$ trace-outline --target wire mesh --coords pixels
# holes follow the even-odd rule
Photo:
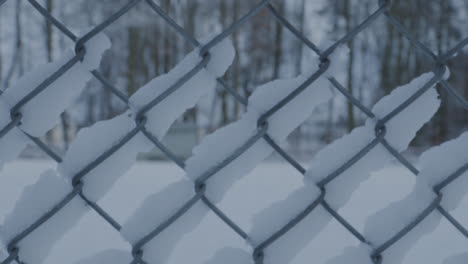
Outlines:
[[[426,209],[415,216],[414,220],[387,241],[381,245],[373,245],[351,224],[327,203],[326,195],[327,185],[352,166],[378,145],[382,146],[415,175],[419,173],[417,168],[386,141],[386,123],[404,110],[435,84],[439,83],[454,100],[468,110],[468,103],[443,77],[448,59],[468,45],[467,37],[445,53],[436,55],[426,46],[412,36],[409,32],[390,12],[391,1],[385,0],[380,1],[374,12],[358,25],[324,50],[320,49],[284,17],[277,10],[269,0],[262,0],[240,18],[207,43],[203,45],[180,26],[153,0],[131,0],[104,21],[79,38],[35,0],[28,0],[29,4],[66,36],[75,43],[75,56],[12,107],[10,112],[11,120],[8,125],[0,129],[0,139],[8,134],[12,129],[21,125],[22,115],[21,109],[74,65],[84,58],[86,53],[85,44],[91,39],[133,8],[138,4],[145,4],[171,28],[194,47],[200,47],[200,54],[203,59],[198,65],[172,85],[162,94],[154,98],[140,110],[135,119],[135,127],[116,144],[104,152],[96,159],[82,168],[72,179],[73,190],[57,205],[8,242],[8,257],[0,263],[7,264],[14,262],[21,263],[21,248],[17,244],[30,235],[38,228],[52,218],[74,198],[78,196],[118,232],[122,226],[103,208],[86,197],[82,190],[84,185],[82,178],[117,151],[136,135],[140,133],[144,135],[171,160],[183,170],[186,164],[145,128],[146,122],[145,114],[184,84],[190,81],[191,77],[207,65],[210,58],[210,50],[241,27],[261,10],[267,10],[277,22],[297,37],[307,47],[319,56],[321,63],[318,70],[290,94],[268,110],[258,120],[256,133],[244,144],[240,146],[227,158],[200,176],[194,184],[195,195],[190,199],[169,218],[132,246],[133,263],[145,263],[143,247],[191,209],[197,202],[201,201],[228,226],[244,240],[250,241],[249,234],[205,196],[207,181],[220,170],[228,165],[251,147],[257,141],[264,140],[282,157],[301,174],[305,174],[306,170],[268,135],[268,119],[295,98],[314,81],[326,72],[330,63],[329,57],[338,46],[354,38],[378,18],[383,17],[415,47],[433,62],[434,77],[421,87],[418,91],[376,122],[374,139],[365,147],[357,151],[353,157],[317,184],[322,194],[308,205],[300,214],[293,216],[287,224],[269,236],[265,241],[254,247],[252,259],[256,263],[263,263],[266,249],[293,228],[320,205],[360,242],[368,244],[374,249],[369,257],[376,264],[382,262],[382,253],[401,239],[421,222],[433,211],[440,212],[464,237],[468,238],[468,230],[441,206],[441,190],[450,184],[468,170],[468,163],[461,168],[456,168],[455,173],[447,173],[447,178],[433,189],[438,196]],[[354,96],[333,77],[328,78],[333,87],[369,118],[376,118],[373,112]],[[93,70],[91,74],[125,104],[129,103],[128,97],[115,87],[97,70]],[[22,132],[35,144],[59,164],[63,159],[40,139]],[[221,78],[218,82],[236,101],[247,106],[247,99],[225,84]],[[2,0],[0,6],[6,2]]]

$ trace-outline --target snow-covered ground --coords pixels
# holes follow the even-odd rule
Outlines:
[[[302,176],[287,163],[276,161],[268,161],[263,163],[248,175],[236,183],[227,193],[219,205],[222,210],[245,230],[250,230],[253,216],[276,201],[284,200],[289,193],[303,184]],[[172,163],[161,161],[156,162],[140,162],[121,178],[99,203],[104,208],[120,223],[124,223],[134,212],[146,197],[185,177],[184,172]],[[350,201],[339,212],[362,233],[366,218],[380,210],[383,205],[387,205],[389,201],[400,200],[411,191],[415,182],[415,177],[406,169],[394,164],[374,174],[355,191]],[[123,263],[128,263],[131,258],[129,245],[122,239],[120,234],[114,230],[95,213],[90,211],[56,246],[44,263],[72,263],[86,257],[108,249],[122,249],[129,254],[115,253]],[[207,218],[176,247],[169,259],[169,264],[190,263],[202,263],[210,258],[218,249],[226,247],[247,248],[247,244],[211,212]],[[0,173],[0,209],[0,222],[5,221],[5,216],[12,210],[24,187],[36,181],[41,173],[48,168],[54,168],[55,164],[47,161],[21,160],[6,165]],[[409,253],[404,263],[421,263],[421,257],[425,257],[424,263],[442,263],[445,258],[468,250],[466,239],[453,228],[446,220],[442,220],[442,224],[431,234],[424,237]],[[312,258],[318,263],[341,253],[346,246],[359,246],[358,241],[334,220],[293,260],[292,264],[309,263]],[[468,208],[468,198],[453,213],[458,220],[468,226],[468,215],[464,209]],[[107,256],[104,252],[102,260]]]

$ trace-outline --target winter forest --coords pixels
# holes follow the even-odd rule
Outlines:
[[[192,45],[142,2],[105,30],[112,42],[112,49],[106,53],[99,70],[108,81],[127,95],[131,95],[151,79],[169,71],[193,49]],[[347,43],[349,54],[339,62],[347,69],[335,77],[343,86],[367,106],[371,106],[394,89],[422,73],[433,70],[433,63],[381,17],[362,33]],[[271,13],[264,9],[231,35],[236,54],[235,60],[223,78],[226,84],[246,98],[260,85],[275,79],[292,77],[306,71],[315,54],[302,42],[276,21]],[[73,47],[73,43],[53,25],[44,19],[27,0],[9,0],[0,7],[0,90],[9,89],[21,76],[35,67],[58,58],[65,51]],[[325,48],[369,16],[378,6],[378,0],[275,0],[271,2],[284,17],[320,48]],[[395,0],[390,12],[407,28],[410,33],[437,54],[447,51],[468,35],[468,0]],[[290,135],[288,149],[297,156],[313,155],[324,145],[347,133],[364,122],[365,116],[341,95],[337,95]],[[258,1],[239,0],[158,0],[158,4],[184,29],[199,40],[220,32],[251,9]],[[45,136],[46,142],[60,151],[64,151],[80,129],[122,113],[128,107],[99,82],[93,79],[81,95],[79,100],[62,115],[60,124]],[[176,141],[190,149],[202,136],[238,119],[246,109],[222,88],[204,98],[196,107],[186,112],[172,129]],[[76,34],[82,34],[118,10],[128,0],[42,0],[38,2]],[[468,114],[442,88],[438,87],[442,104],[436,115],[420,132],[412,143],[413,149],[418,152],[457,136],[468,126]],[[462,53],[449,60],[450,75],[449,82],[463,95],[468,98],[468,51]],[[30,149],[25,155],[34,155],[35,151]]]

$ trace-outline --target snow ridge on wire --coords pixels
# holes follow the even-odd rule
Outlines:
[[[73,103],[92,77],[91,71],[99,66],[103,52],[110,48],[110,40],[104,34],[99,34],[85,44],[87,54],[75,54],[70,50],[58,60],[38,67],[20,78],[15,84],[0,95],[0,170],[4,163],[14,160],[31,140],[29,137],[40,137],[55,126],[62,112]]]

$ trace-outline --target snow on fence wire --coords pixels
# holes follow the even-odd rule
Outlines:
[[[468,134],[426,152],[421,159],[421,171],[399,153],[406,149],[418,130],[434,115],[440,104],[434,85],[439,84],[463,107],[468,109],[468,104],[446,80],[448,76],[447,61],[468,44],[468,37],[444,54],[437,55],[413,37],[389,12],[391,1],[380,1],[375,11],[360,24],[324,50],[320,49],[276,11],[272,3],[264,0],[219,34],[201,41],[196,40],[173,20],[153,0],[131,0],[106,20],[83,35],[77,36],[45,10],[36,0],[27,0],[30,4],[64,34],[75,42],[74,50],[57,60],[27,74],[12,87],[0,94],[0,166],[15,159],[26,144],[32,141],[58,163],[58,168],[44,173],[35,185],[28,186],[1,228],[0,236],[6,256],[0,256],[1,263],[43,263],[54,244],[89,210],[95,211],[132,245],[132,263],[165,263],[175,245],[211,211],[250,245],[251,252],[234,248],[220,249],[208,263],[287,263],[334,218],[361,242],[360,246],[349,248],[327,263],[400,263],[406,253],[422,235],[430,233],[444,217],[468,239],[468,230],[450,214],[466,193],[468,157],[464,147],[468,144]],[[168,73],[155,78],[129,98],[107,81],[97,70],[103,52],[110,47],[110,42],[101,31],[138,4],[145,4],[194,47],[193,51]],[[424,74],[380,100],[372,109],[367,108],[333,77],[340,67],[336,60],[345,50],[341,46],[374,22],[379,17],[384,17],[416,47],[435,63],[433,72]],[[230,65],[235,55],[228,36],[262,9],[266,9],[274,18],[318,55],[306,72],[293,79],[276,80],[257,88],[250,98],[243,98],[219,79]],[[256,215],[251,230],[245,231],[216,205],[235,182],[251,171],[272,152],[277,152],[304,176],[304,184],[287,197]],[[96,203],[135,162],[137,153],[149,151],[154,145],[186,172],[187,179],[173,183],[147,198],[136,212],[124,224],[120,224]],[[328,82],[369,118],[364,125],[326,147],[315,156],[307,170],[280,147],[288,135],[311,115],[315,107],[331,98],[334,92],[328,88]],[[248,107],[241,119],[207,136],[193,151],[193,156],[186,161],[181,160],[159,141],[174,122],[206,93],[219,85],[237,100]],[[59,116],[74,100],[93,76],[127,105],[129,109],[123,114],[81,130],[63,158],[38,139],[56,124]],[[344,206],[357,186],[392,159],[396,159],[418,177],[413,192],[401,201],[393,203],[368,219],[364,234],[360,232],[337,212]],[[108,263],[114,256],[121,261],[122,252],[109,250],[82,263]],[[450,258],[449,263],[464,259],[462,255]],[[441,156],[452,157],[444,160],[445,166],[440,165]]]

